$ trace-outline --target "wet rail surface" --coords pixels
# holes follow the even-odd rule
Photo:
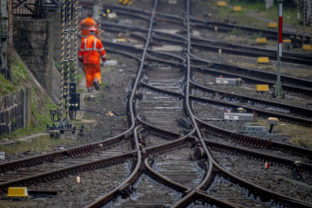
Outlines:
[[[154,0],[150,13],[149,24],[143,50],[133,50],[130,46],[131,53],[124,52],[124,46],[117,47],[109,45],[107,50],[136,59],[140,64],[137,76],[133,84],[127,105],[128,114],[131,125],[124,133],[108,140],[62,152],[66,154],[71,153],[79,156],[93,154],[97,154],[106,143],[112,142],[118,145],[120,141],[130,141],[126,149],[117,149],[116,156],[98,159],[94,157],[94,161],[46,173],[28,180],[16,181],[12,184],[21,185],[30,184],[42,189],[47,186],[44,182],[50,181],[64,193],[74,192],[75,185],[70,182],[75,179],[70,175],[79,173],[86,174],[83,178],[90,176],[84,190],[76,186],[76,190],[83,190],[79,200],[70,200],[57,201],[56,206],[70,207],[74,206],[83,207],[142,207],[151,206],[192,207],[235,207],[246,206],[269,207],[281,206],[292,207],[311,207],[311,201],[301,197],[293,197],[285,195],[277,186],[270,188],[267,184],[252,180],[248,173],[239,171],[245,164],[252,163],[253,167],[251,173],[259,172],[261,168],[251,162],[255,159],[259,161],[259,166],[265,161],[278,165],[285,169],[283,173],[291,171],[293,162],[299,158],[290,156],[287,160],[283,156],[266,154],[271,153],[271,149],[291,154],[297,154],[308,162],[302,164],[301,170],[305,181],[309,181],[312,169],[310,163],[311,150],[235,133],[207,123],[199,119],[194,113],[192,92],[191,67],[190,2],[186,0],[181,7],[185,12],[186,16],[182,19],[185,26],[185,32],[180,35],[185,38],[184,47],[187,53],[179,51],[173,56],[174,51],[159,53],[150,50],[153,38],[152,33],[156,17],[156,12],[163,1]],[[12,170],[19,166],[27,166],[21,161],[10,164],[4,164],[1,168]],[[241,165],[236,167],[234,163],[229,164],[222,152],[237,154],[238,158],[233,157],[227,158]],[[224,138],[243,145],[236,148],[231,145],[219,143]],[[247,151],[246,146],[268,150],[267,152]],[[105,182],[105,177],[112,179],[113,183],[101,183],[101,177]],[[266,173],[260,179],[265,180],[275,173]],[[28,165],[34,165],[36,160],[28,158]],[[53,207],[53,200],[45,202],[47,206]],[[311,185],[302,182],[303,187],[307,188]],[[303,195],[307,192],[302,187]],[[218,142],[210,140],[215,137]],[[115,151],[113,147],[107,151]],[[41,157],[41,161],[48,160]],[[1,189],[6,188],[0,184]],[[126,155],[121,153],[127,151]],[[94,193],[89,192],[94,189]]]

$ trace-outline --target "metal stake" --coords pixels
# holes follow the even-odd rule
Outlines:
[[[283,96],[282,87],[280,76],[280,65],[282,54],[282,44],[283,40],[282,37],[282,33],[283,29],[282,28],[283,24],[282,11],[283,6],[282,4],[283,0],[278,0],[279,6],[279,25],[278,38],[278,42],[277,59],[277,78],[275,86],[275,96],[277,97],[281,97]]]

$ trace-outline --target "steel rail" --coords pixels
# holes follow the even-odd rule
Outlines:
[[[127,153],[112,157],[98,160],[81,164],[76,165],[64,168],[35,175],[3,183],[0,184],[0,190],[5,191],[8,187],[13,186],[20,186],[41,182],[45,182],[51,180],[53,180],[64,177],[77,172],[81,172],[89,170],[92,170],[109,166],[123,162],[133,157],[134,154],[138,152],[132,151]]]
[[[228,207],[235,208],[238,206],[235,206],[225,201],[222,201],[208,195],[197,190],[191,189],[183,185],[173,181],[166,177],[158,173],[151,168],[148,162],[148,158],[146,158],[144,162],[146,168],[148,171],[147,175],[148,174],[153,178],[159,182],[165,185],[185,194],[194,193],[198,194],[201,200],[205,200],[205,201],[215,205],[223,207]],[[179,202],[172,206],[173,207],[185,207],[183,206]],[[193,194],[190,195],[193,197]]]
[[[214,30],[216,25],[218,27],[218,31],[227,32],[232,32],[233,29],[237,29],[242,31],[245,33],[249,34],[260,33],[265,37],[273,40],[277,40],[277,32],[276,30],[262,29],[257,28],[248,26],[244,26],[240,25],[232,24],[225,23],[212,21],[207,21],[201,20],[197,18],[191,17],[192,22],[192,26],[196,27],[207,28]],[[295,37],[296,33],[284,30],[283,33],[283,37],[288,38]],[[299,37],[304,38],[308,38],[308,36],[300,35],[299,36]]]
[[[270,39],[277,40],[276,33],[278,33],[274,30],[257,28],[257,27],[244,26],[240,25],[213,21],[207,21],[191,16],[190,17],[190,25],[194,27],[198,27],[207,28],[214,30],[216,25],[218,27],[218,31],[227,32],[232,32],[233,28],[238,29],[244,32],[249,34],[260,33],[264,36]],[[115,11],[122,11],[130,13],[135,13],[143,15],[149,15],[151,11],[145,10],[141,10],[133,8],[119,6],[105,5],[105,7],[109,8]],[[156,18],[159,16],[165,18],[169,19],[167,20],[173,19],[177,21],[184,21],[184,18],[180,16],[166,13],[158,12],[156,12]],[[296,33],[284,30],[283,32],[283,36],[289,38],[292,36],[296,37]],[[308,38],[309,36],[298,35],[300,36],[298,37],[304,38]]]
[[[274,80],[276,78],[276,74],[271,72],[266,72],[256,69],[251,69],[225,64],[215,62],[211,62],[207,60],[197,57],[196,56],[192,54],[192,61],[196,62],[200,64],[209,64],[209,66],[214,68],[217,69],[231,70],[247,74],[252,74],[255,76],[259,76]],[[304,86],[306,88],[312,88],[312,81],[302,78],[286,75],[281,75],[281,78],[284,83],[289,84],[300,84]]]
[[[192,37],[191,39],[196,43],[192,43],[192,47],[195,47],[210,50],[218,53],[219,49],[226,53],[239,55],[252,57],[267,56],[272,59],[276,59],[276,50],[271,50],[254,47],[237,45],[229,43],[218,41],[214,41],[206,39]],[[312,57],[307,54],[303,54],[291,52],[283,52],[283,56],[282,59],[284,62],[288,62],[300,64],[304,64],[311,65],[312,63]],[[183,44],[184,40],[180,40],[174,39],[177,37],[182,38],[175,34],[171,34],[163,32],[155,32],[154,39],[167,42]],[[101,23],[108,27],[112,27],[127,28],[132,31],[140,31],[145,30],[142,28],[132,27],[124,25],[120,25],[108,23]],[[167,38],[161,37],[161,35],[170,36]],[[170,38],[171,35],[171,40]]]
[[[192,41],[194,41],[198,43],[196,45],[205,43],[210,44],[217,46],[226,47],[237,49],[243,49],[248,52],[254,52],[260,54],[258,55],[268,54],[270,57],[275,58],[274,60],[276,60],[277,56],[276,58],[276,50],[273,50],[262,48],[250,46],[241,45],[213,40],[202,38],[192,36]],[[306,59],[312,59],[312,55],[303,53],[288,51],[283,51],[283,58],[287,59],[291,59],[289,60],[290,62],[294,59],[291,58]]]
[[[216,41],[201,40],[195,39],[199,43],[192,43],[193,48],[197,48],[206,49],[217,53],[221,49],[223,54],[224,53],[250,57],[257,57],[266,56],[270,58],[270,60],[276,60],[277,58],[276,51],[272,50],[259,49],[259,48],[243,46],[235,45],[233,44]],[[281,60],[284,62],[294,63],[299,64],[312,65],[312,57],[307,55],[303,56],[304,55],[297,55],[297,53],[293,53],[283,52],[283,57],[282,55]]]
[[[256,196],[258,196],[266,201],[272,200],[272,199],[278,204],[295,207],[310,208],[312,207],[312,204],[309,204],[299,200],[294,199],[279,193],[270,190],[262,187],[258,185],[248,182],[232,173],[226,170],[222,167],[216,162],[214,160],[214,165],[219,171],[215,174],[219,174],[222,175],[232,182],[232,183],[239,184],[239,186],[246,188],[252,192]]]
[[[210,73],[220,75],[226,75],[232,77],[239,77],[246,81],[267,84],[273,86],[275,82],[276,75],[272,73],[260,71],[260,70],[244,68],[232,65],[225,64],[213,62],[198,58],[192,55],[192,62],[197,62],[203,65],[192,64],[192,68],[195,69],[200,70],[206,73]],[[301,78],[293,77],[285,75],[282,75],[281,78],[283,82],[283,89],[288,91],[300,93],[304,93],[306,95],[312,95],[312,82]],[[122,48],[135,51],[139,51],[141,50],[130,45],[126,45],[117,43],[112,43],[104,40],[108,47],[116,48]],[[158,61],[164,63],[183,67],[184,64],[157,58],[149,57],[146,59]],[[159,52],[153,51],[154,54]],[[230,72],[231,69],[234,72]],[[242,75],[246,73],[248,75]],[[264,78],[258,78],[262,76]]]
[[[106,203],[111,199],[117,194],[119,193],[120,194],[126,190],[130,185],[132,183],[136,180],[140,173],[139,172],[142,162],[142,158],[141,151],[139,151],[140,147],[139,146],[137,135],[137,129],[140,128],[141,128],[141,126],[137,126],[133,131],[134,131],[134,137],[135,147],[136,147],[135,151],[137,154],[137,162],[135,168],[132,172],[130,176],[123,182],[117,187],[99,199],[85,206],[85,208],[95,208],[103,206]]]
[[[138,156],[138,159],[137,164],[135,169],[125,182],[124,182],[118,187],[109,193],[105,195],[98,200],[86,206],[86,208],[100,207],[101,206],[109,199],[114,195],[116,194],[118,190],[125,187],[126,188],[134,181],[138,174],[139,169],[141,165],[141,162],[142,158],[140,149],[137,136],[137,131],[138,127],[135,127],[135,118],[134,107],[136,90],[137,90],[140,78],[141,78],[145,59],[148,47],[149,47],[151,36],[152,29],[154,22],[155,11],[158,4],[158,0],[154,0],[153,5],[151,18],[150,19],[149,28],[141,60],[140,65],[135,81],[133,85],[132,90],[127,107],[129,112],[133,130],[135,143]]]
[[[257,76],[265,76],[265,77],[270,79],[275,80],[276,76],[276,74],[268,72],[264,72],[260,70],[252,69],[253,70],[240,67],[224,64],[212,62],[197,57],[192,54],[192,61],[193,61],[204,64],[208,64],[215,68],[228,70],[231,69],[236,71],[240,71],[244,73],[251,74],[251,73]],[[288,83],[298,84],[302,85],[307,88],[301,88],[301,89],[306,91],[312,89],[305,89],[308,88],[312,88],[312,82],[309,80],[304,79],[286,75],[282,75],[281,78],[284,83],[286,82],[286,88],[293,88],[297,86],[288,86]],[[179,41],[183,41],[186,39],[179,35],[169,34],[167,34],[163,32],[156,32],[154,36],[152,37],[157,38],[158,38],[158,36],[168,35],[168,38],[164,38],[160,37],[160,39],[170,41],[170,38],[175,39],[174,43],[175,42],[182,43]],[[133,30],[134,30],[134,28],[133,27],[117,25],[109,24],[110,26],[115,27],[120,27],[123,29],[127,28]],[[136,28],[135,29],[142,30],[144,31],[144,29]],[[274,81],[268,83],[274,84]],[[141,36],[137,36],[141,38],[143,37]],[[264,79],[263,82],[267,82]],[[245,78],[248,79],[248,77]],[[179,40],[176,39],[178,38]]]
[[[201,102],[210,103],[221,106],[225,106],[236,109],[242,107],[250,112],[255,112],[259,115],[261,115],[265,117],[277,117],[279,120],[291,123],[298,124],[306,126],[312,126],[312,120],[310,119],[300,117],[292,115],[285,114],[277,112],[273,112],[268,110],[262,110],[256,107],[250,107],[240,104],[231,103],[226,101],[216,100],[218,99],[204,98],[191,95],[190,98],[197,101]]]
[[[254,112],[255,112],[260,115],[269,117],[273,116],[283,121],[307,126],[311,126],[312,124],[312,120],[296,116],[291,116],[291,115],[268,111],[266,110],[262,110],[255,107],[250,107],[240,104],[230,103],[225,101],[221,101],[216,99],[197,97],[199,96],[189,95],[190,99],[201,102],[208,103],[212,103],[216,105],[222,106],[226,106],[231,108],[235,108],[243,107],[247,110]],[[146,83],[142,81],[141,80],[141,85],[151,90],[156,91],[162,93],[169,94],[176,97],[183,98],[185,95],[182,93],[169,91],[151,86]],[[189,84],[192,84],[191,80]]]
[[[291,168],[296,160],[287,159],[280,156],[276,156],[271,154],[258,152],[256,151],[241,147],[236,147],[231,145],[223,144],[218,142],[210,141],[206,138],[204,138],[204,142],[213,150],[225,151],[234,152],[243,155],[247,155],[265,161],[273,162],[286,167]],[[176,139],[171,143],[167,143],[162,145],[146,148],[147,155],[155,152],[160,154],[160,151],[155,151],[155,149],[162,149],[158,147],[164,147],[167,145],[172,145],[176,142],[181,140],[181,141],[197,143],[197,137],[193,136],[195,131],[191,131],[188,135],[184,135],[159,128],[151,124],[140,119],[138,119],[143,126],[143,128],[147,128],[156,133],[156,135],[160,135],[164,137],[168,137]],[[302,170],[309,171],[307,172],[312,172],[312,164],[302,163]],[[255,146],[253,147],[260,149],[265,148],[261,145]],[[165,132],[165,136],[164,133],[162,133]]]
[[[218,93],[219,95],[231,98],[239,99],[242,102],[253,101],[251,102],[258,103],[262,103],[266,105],[271,106],[277,105],[280,109],[281,108],[287,109],[292,113],[298,114],[302,116],[308,117],[312,116],[312,110],[307,108],[297,106],[288,104],[280,103],[272,101],[265,100],[248,96],[238,94],[234,93],[229,93],[225,91],[213,89],[195,82],[196,81],[191,81],[191,83],[194,87],[202,90],[207,92],[214,93]]]
[[[260,70],[250,69],[244,68],[232,65],[218,63],[212,62],[197,58],[192,60],[198,62],[200,61],[203,64],[208,64],[208,67],[204,67],[199,65],[192,65],[192,68],[198,69],[204,72],[209,73],[220,75],[226,75],[232,77],[239,77],[246,81],[268,84],[269,86],[273,86],[275,83],[274,78],[270,78],[273,73],[264,72],[258,71]],[[283,82],[283,89],[287,91],[302,93],[311,96],[312,94],[312,88],[309,86],[305,86],[305,84],[310,85],[309,81],[302,79],[298,78],[293,78],[292,80],[288,79]],[[281,75],[282,81],[285,76]],[[289,83],[290,80],[293,83]],[[229,72],[232,70],[234,72]],[[244,73],[247,74],[248,75],[244,75]]]
[[[248,186],[253,190],[262,191],[262,194],[271,196],[274,195],[274,200],[282,203],[286,202],[287,204],[291,204],[309,207],[310,205],[300,201],[291,199],[288,197],[281,195],[269,190],[267,190],[259,186],[249,183],[230,173],[224,169],[215,161],[203,140],[203,138],[199,129],[197,125],[196,118],[193,113],[191,107],[189,103],[190,95],[189,96],[190,90],[190,76],[191,72],[190,55],[191,51],[190,50],[191,43],[190,34],[190,1],[186,0],[186,21],[188,41],[187,54],[186,53],[187,59],[187,72],[185,96],[186,104],[187,108],[193,124],[196,130],[197,135],[207,155],[208,159],[210,165],[212,165],[233,179],[239,181],[240,185],[243,184],[244,186]],[[207,180],[208,183],[211,180]],[[202,188],[205,187],[203,184]],[[200,188],[202,187],[197,187]]]
[[[40,164],[44,162],[48,162],[57,159],[68,157],[79,157],[91,154],[92,153],[103,147],[106,147],[120,142],[124,140],[129,140],[132,135],[130,131],[131,130],[126,130],[126,131],[118,135],[108,139],[97,142],[68,149],[53,152],[39,155],[26,158],[18,160],[8,162],[0,164],[0,171],[3,172],[14,170],[24,167],[28,167]]]
[[[295,160],[292,160],[266,153],[262,153],[240,147],[236,147],[231,145],[224,144],[212,141],[210,141],[207,139],[205,139],[205,142],[210,148],[211,149],[216,151],[229,152],[235,153],[240,155],[244,155],[258,159],[261,159],[261,161],[267,161],[271,163],[269,164],[277,164],[282,165],[288,168],[292,168],[294,164]],[[302,168],[298,168],[301,170],[307,171],[311,173],[312,173],[312,164],[304,163],[302,163]]]
[[[263,148],[276,150],[280,150],[284,152],[289,152],[293,153],[297,155],[304,156],[308,157],[308,158],[312,156],[312,150],[308,148],[299,147],[283,143],[277,142],[271,140],[267,140],[255,137],[253,137],[226,130],[210,124],[196,117],[196,120],[204,127],[213,135],[225,138],[227,138],[237,143],[245,145],[259,148]]]

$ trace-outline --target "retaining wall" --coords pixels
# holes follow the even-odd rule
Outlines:
[[[31,88],[22,88],[16,92],[5,96],[0,97],[0,135],[6,134],[10,134],[15,130],[19,128],[25,128],[29,126],[31,122]]]
[[[61,77],[59,72],[55,66],[54,56],[56,53],[57,57],[59,53],[58,51],[54,52],[58,43],[58,36],[61,36],[58,34],[57,19],[58,21],[56,14],[48,19],[25,19],[27,18],[16,19],[14,23],[14,46],[16,50],[24,62],[27,66],[32,72],[38,81],[55,103],[58,104],[60,101],[60,91]]]

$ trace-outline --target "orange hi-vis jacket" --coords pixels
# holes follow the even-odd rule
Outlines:
[[[80,22],[81,33],[82,37],[87,37],[89,34],[89,29],[92,25],[93,26],[96,28],[96,32],[95,33],[97,37],[99,34],[98,26],[96,22],[90,17],[88,17],[84,19]]]
[[[91,35],[86,38],[85,37],[81,43],[81,46],[79,52],[79,58],[80,62],[82,59],[83,63],[84,64],[100,64],[100,58],[102,58],[104,62],[106,59],[106,52],[102,44],[101,40],[95,37],[95,35]]]

